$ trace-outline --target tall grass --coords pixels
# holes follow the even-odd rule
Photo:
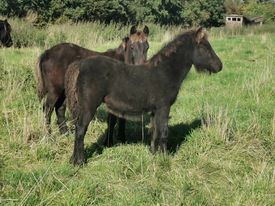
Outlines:
[[[16,18],[14,19],[8,19],[11,25],[13,30],[12,34],[15,45],[15,47],[34,47],[48,48],[60,42],[72,42],[91,49],[98,47],[101,45],[114,46],[114,42],[116,43],[129,33],[131,25],[113,24],[101,24],[97,22],[67,23],[53,25],[49,25],[45,28],[41,28],[33,26],[31,21]],[[246,27],[222,28],[211,28],[211,35],[214,37],[218,37],[222,38],[230,36],[256,34],[275,33],[275,28],[272,24],[268,24],[261,27],[257,26]],[[150,23],[148,25],[150,29],[150,40],[156,42],[163,42],[163,40],[169,41],[170,39],[181,31],[186,30],[187,28],[176,26],[162,26]],[[139,28],[142,29],[144,25],[140,25]]]
[[[14,18],[12,25],[18,23],[18,27],[13,27],[14,42],[26,41],[26,47],[1,48],[0,55],[0,205],[7,205],[275,205],[275,115],[274,104],[275,100],[274,87],[275,83],[274,72],[275,40],[274,33],[256,28],[250,30],[231,33],[224,28],[215,28],[210,30],[210,40],[215,50],[222,60],[224,65],[223,71],[215,75],[197,74],[193,69],[184,82],[177,99],[171,110],[169,125],[169,154],[151,154],[148,149],[149,135],[142,141],[141,124],[128,122],[126,134],[130,144],[118,144],[111,148],[104,148],[98,143],[98,139],[103,136],[106,128],[106,114],[102,106],[98,111],[95,120],[91,123],[85,139],[86,154],[89,162],[83,167],[74,167],[67,163],[72,152],[74,139],[73,135],[65,136],[60,135],[53,116],[53,135],[47,135],[45,131],[41,106],[36,96],[33,72],[37,58],[43,50],[60,41],[74,42],[95,50],[104,50],[118,45],[121,38],[129,32],[130,26],[112,25],[100,25],[96,23],[53,25],[43,29],[26,26],[24,21],[20,26],[20,20]],[[149,25],[150,31],[150,56],[157,52],[160,48],[184,28],[176,27],[161,27],[157,25]],[[28,39],[41,39],[38,41],[30,41],[23,35],[30,35]],[[148,131],[149,123],[146,118],[145,131]],[[24,32],[25,28],[30,30],[28,34]],[[20,30],[23,38],[18,35]]]

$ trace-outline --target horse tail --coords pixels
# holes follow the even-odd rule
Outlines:
[[[47,91],[45,87],[43,76],[41,63],[43,60],[45,56],[45,52],[43,53],[42,53],[38,59],[37,63],[36,64],[35,70],[35,74],[37,85],[37,95],[39,99],[40,102],[43,98],[44,98],[47,93]]]
[[[78,62],[73,62],[73,63],[69,65],[67,72],[66,70],[65,79],[65,88],[67,105],[69,110],[71,114],[73,119],[76,119],[78,114],[78,105],[77,90],[76,86],[77,80],[79,73],[79,67]]]

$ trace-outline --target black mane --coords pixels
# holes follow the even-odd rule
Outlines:
[[[155,65],[159,64],[161,62],[165,59],[168,58],[175,53],[178,46],[183,43],[187,41],[193,40],[195,33],[194,29],[180,34],[176,36],[173,40],[167,43],[160,51],[150,58],[149,62],[153,63]]]

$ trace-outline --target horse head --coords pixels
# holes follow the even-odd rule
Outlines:
[[[216,54],[209,42],[207,36],[206,28],[200,27],[196,30],[194,39],[195,45],[192,60],[195,67],[197,71],[207,71],[210,73],[216,73],[222,70],[222,63],[220,59]]]
[[[125,45],[125,63],[130,64],[134,64],[136,65],[144,63],[147,59],[147,52],[149,48],[148,37],[149,33],[149,29],[146,25],[143,30],[144,31],[137,30],[136,26],[132,26],[130,30],[130,35],[124,39]]]

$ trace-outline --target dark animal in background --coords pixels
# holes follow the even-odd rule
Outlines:
[[[74,150],[70,161],[74,164],[80,164],[84,163],[84,137],[90,122],[94,116],[97,108],[101,103],[105,102],[108,111],[117,116],[128,119],[134,119],[136,115],[144,113],[151,113],[153,122],[153,134],[150,149],[153,153],[159,149],[165,153],[167,149],[168,127],[168,118],[171,106],[175,101],[182,82],[190,70],[193,64],[198,71],[206,71],[216,73],[222,70],[222,62],[215,53],[207,39],[206,30],[200,27],[199,29],[183,33],[178,36],[169,43],[148,61],[144,64],[140,65],[129,65],[107,57],[100,56],[84,59],[78,62],[79,72],[76,84],[77,108],[78,108],[77,115]]]
[[[133,64],[136,65],[144,63],[147,59],[147,52],[149,48],[149,45],[147,40],[149,33],[149,29],[146,25],[143,30],[144,31],[138,31],[137,32],[136,27],[132,27],[130,31],[130,36],[125,38],[128,38],[126,42],[127,42],[126,50],[125,55],[125,63],[129,64]]]
[[[149,29],[146,25],[143,30],[143,32],[139,31],[137,31],[135,27],[132,27],[130,31],[130,35],[128,39],[127,38],[125,57],[125,63],[130,64],[136,65],[144,63],[147,59],[147,52],[149,48],[149,45],[147,40],[149,33]],[[107,146],[112,146],[113,144],[113,132],[115,125],[117,121],[117,117],[114,115],[110,113],[108,113],[107,124],[107,137],[106,137],[104,145]],[[119,125],[118,132],[118,138],[122,141],[120,142],[125,143],[125,126],[126,122],[124,118],[118,118]],[[76,68],[75,64],[73,67]]]
[[[0,40],[3,45],[3,46],[7,47],[11,47],[13,44],[13,42],[10,34],[12,30],[10,25],[7,20],[0,20]]]
[[[62,134],[66,133],[68,129],[66,123],[65,114],[66,106],[64,103],[65,97],[64,82],[65,74],[70,64],[75,61],[92,56],[102,55],[110,57],[116,59],[120,61],[125,61],[127,56],[127,63],[138,63],[146,60],[143,55],[137,55],[132,58],[130,53],[140,54],[138,52],[147,53],[148,46],[140,52],[140,42],[135,42],[135,35],[142,34],[147,31],[149,31],[147,26],[144,28],[144,32],[138,31],[137,32],[136,26],[133,26],[130,31],[130,35],[124,39],[117,49],[111,49],[101,53],[83,48],[74,44],[66,43],[62,43],[55,46],[49,49],[42,53],[38,61],[37,66],[35,71],[37,82],[37,91],[40,102],[46,95],[46,99],[43,105],[43,110],[45,114],[46,123],[48,132],[51,133],[51,129],[50,125],[51,121],[51,116],[54,108],[57,116],[57,122],[59,129]],[[141,43],[144,45],[148,45],[147,38]],[[138,47],[135,47],[135,43],[139,45]]]

